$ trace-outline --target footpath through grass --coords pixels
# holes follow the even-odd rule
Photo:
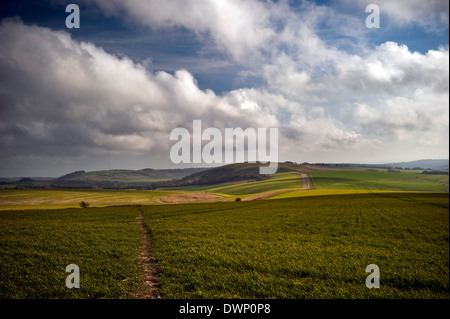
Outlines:
[[[153,256],[158,261],[162,297],[167,298],[449,298],[449,207],[448,194],[422,193],[380,193],[319,196],[262,201],[76,209],[13,211],[0,211],[0,298],[131,298],[142,283],[139,254],[142,237],[136,218],[141,210],[153,239]],[[77,263],[81,272],[81,289],[67,289],[65,266]],[[377,264],[380,268],[380,289],[368,289],[365,285],[368,264]]]
[[[143,212],[154,237],[154,255],[159,262],[163,296],[167,298],[449,298],[449,227],[448,194],[434,194],[388,193],[382,194],[360,194],[310,197],[252,202],[239,202],[189,205],[144,207]],[[364,285],[368,274],[364,271],[369,263],[380,266],[381,289],[369,289]]]

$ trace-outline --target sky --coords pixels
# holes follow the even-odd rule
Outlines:
[[[329,1],[189,0],[73,0],[15,1],[3,0],[0,4],[0,177],[39,176],[55,177],[77,170],[168,168],[203,166],[174,164],[169,157],[171,147],[170,132],[178,126],[192,130],[193,120],[202,120],[202,128],[278,128],[279,161],[345,163],[384,163],[425,159],[449,158],[449,2],[445,0],[333,0]],[[76,3],[80,9],[80,28],[66,28],[66,5]],[[380,14],[380,28],[367,28],[368,4],[377,4]]]

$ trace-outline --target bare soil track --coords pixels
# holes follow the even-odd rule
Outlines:
[[[277,191],[260,194],[243,199],[245,201],[249,201],[258,200],[270,197],[284,193],[285,193],[293,191],[294,190],[284,190],[280,191]]]
[[[302,185],[302,190],[309,190],[314,188],[313,181],[312,182],[312,177],[310,175],[303,173],[297,173],[301,175],[302,181],[303,187]]]
[[[143,214],[139,209],[139,215],[136,219],[141,230],[143,238],[140,255],[139,257],[139,261],[143,270],[143,285],[139,291],[134,294],[137,299],[160,299],[159,290],[160,286],[157,267],[155,259],[151,255],[151,246],[152,242],[151,233],[146,224],[144,218]]]
[[[168,203],[180,203],[189,202],[200,201],[216,199],[222,198],[223,197],[217,195],[205,193],[186,193],[182,194],[178,194],[163,196],[159,198],[161,202]]]

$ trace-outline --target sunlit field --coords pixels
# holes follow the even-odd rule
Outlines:
[[[449,219],[447,194],[417,193],[385,193],[372,194],[327,195],[259,201],[73,209],[15,211],[0,211],[0,234],[1,298],[132,298],[142,285],[143,280],[138,261],[142,236],[136,219],[141,211],[152,236],[152,253],[157,262],[161,286],[160,295],[164,298],[448,298],[449,268]],[[76,263],[81,271],[81,289],[68,289],[65,285],[65,266]],[[380,269],[380,289],[368,289],[365,285],[365,266],[376,263]]]
[[[89,203],[91,207],[117,206],[126,205],[149,205],[158,203],[157,199],[161,196],[173,194],[177,194],[179,192],[171,191],[146,191],[122,190],[118,191],[112,190],[0,190],[0,210],[42,209],[69,208],[79,207],[80,201],[85,201]]]

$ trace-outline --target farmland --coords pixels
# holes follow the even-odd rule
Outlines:
[[[316,187],[326,189],[346,189],[402,191],[420,191],[449,192],[449,179],[448,175],[431,175],[421,174],[417,171],[388,172],[387,170],[361,170],[355,169],[353,170],[315,171],[310,173],[313,178]]]
[[[230,182],[155,190],[0,190],[0,271],[1,281],[0,298],[133,298],[145,296],[145,273],[141,263],[142,256],[155,261],[159,284],[157,294],[164,298],[273,298],[292,299],[315,298],[449,298],[449,220],[448,175],[426,175],[413,171],[399,173],[361,168],[348,169],[307,170],[314,182],[314,190],[303,190],[300,176],[289,171],[293,166],[285,166],[286,170],[263,180]],[[65,267],[73,262],[81,268],[81,288],[75,290],[65,287]],[[380,289],[367,289],[365,267],[373,263],[380,267]],[[195,178],[215,180],[204,172],[199,172]],[[80,209],[79,201],[90,202],[90,208]],[[206,199],[209,195],[212,199],[189,203],[188,199]],[[148,230],[150,243],[143,234],[143,228]],[[143,242],[152,248],[143,252]],[[249,169],[235,165],[233,169]],[[226,177],[228,172],[222,169],[221,174]]]
[[[138,265],[138,255],[141,242],[141,235],[136,224],[136,212],[134,208],[122,208],[69,209],[29,211],[12,211],[0,213],[0,235],[1,239],[0,250],[0,280],[1,284],[0,298],[24,298],[28,299],[59,298],[132,298],[132,293],[140,284],[140,271]],[[74,263],[80,267],[82,289],[66,289],[65,280],[68,275],[65,271],[66,266]]]
[[[252,195],[260,194],[265,192],[285,190],[296,190],[301,189],[302,185],[300,175],[289,173],[278,173],[280,174],[275,174],[275,176],[268,180],[245,183],[236,184],[209,188],[207,192],[223,195],[240,196],[244,198],[248,197]]]
[[[132,191],[125,190],[121,191],[99,190],[2,190],[0,193],[0,210],[42,209],[69,208],[79,207],[80,201],[86,201],[92,206],[100,207],[105,206],[138,205],[148,205],[155,204],[155,201],[161,196],[179,193],[175,191]]]
[[[386,193],[382,194],[355,194],[244,202],[240,202],[75,209],[15,211],[0,212],[2,298],[131,298],[140,285],[139,278],[138,255],[141,238],[136,220],[140,210],[153,238],[152,252],[160,270],[161,296],[165,298],[448,298],[449,262],[448,194],[418,193]],[[65,266],[71,263],[79,264],[81,271],[81,289],[75,291],[65,288]],[[365,266],[376,263],[380,267],[381,289],[367,289],[365,285]]]
[[[448,252],[448,199],[446,195],[426,194],[399,194],[372,194],[329,196],[251,202],[191,205],[184,205],[175,211],[167,206],[143,208],[147,223],[153,233],[155,242],[154,253],[160,264],[163,295],[170,298],[448,298]],[[380,266],[382,289],[369,291],[364,284],[366,275],[365,267],[372,263]]]
[[[258,166],[246,164],[234,164],[195,173],[185,180],[186,186],[176,187],[162,187],[154,190],[116,189],[52,189],[48,190],[30,189],[6,189],[0,190],[0,210],[72,208],[78,207],[80,201],[87,201],[94,207],[100,207],[126,205],[151,205],[164,203],[160,198],[172,195],[190,193],[205,193],[218,195],[217,201],[223,201],[232,200],[238,197],[245,200],[260,197],[277,199],[318,195],[395,191],[408,192],[449,192],[449,175],[433,175],[421,174],[421,171],[410,171],[390,172],[386,169],[370,169],[362,167],[325,168],[318,166],[281,163],[279,167],[279,172],[261,180],[251,180],[258,171]],[[307,192],[302,191],[302,183],[299,172],[306,172],[312,177],[314,189]],[[80,173],[83,177],[97,176],[99,172]],[[106,176],[120,175],[123,179],[124,173],[120,174],[116,171],[111,171],[110,174],[102,173]],[[68,179],[79,178],[78,174],[70,174],[62,180]],[[130,180],[124,179],[122,183],[130,183]],[[231,177],[236,180],[227,181]]]

